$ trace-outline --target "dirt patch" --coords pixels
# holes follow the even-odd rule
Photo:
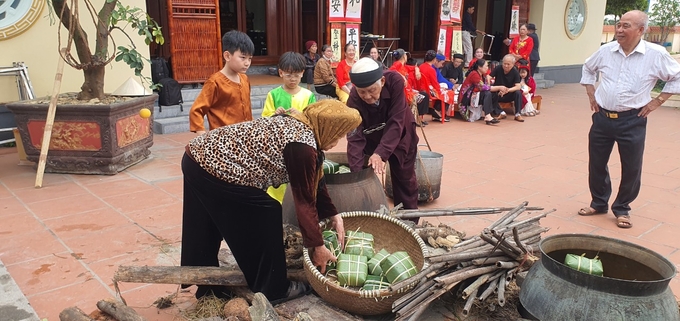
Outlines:
[[[57,105],[106,105],[110,104],[123,102],[138,98],[139,97],[127,97],[119,96],[107,95],[101,100],[96,98],[91,100],[77,100],[77,93],[64,93],[60,94],[57,100]],[[49,104],[51,97],[47,96],[28,101],[21,101],[26,103],[43,104]]]

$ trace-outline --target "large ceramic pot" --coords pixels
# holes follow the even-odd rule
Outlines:
[[[151,109],[157,95],[140,97],[120,97],[120,102],[109,104],[57,105],[56,113],[45,171],[53,173],[97,174],[115,174],[148,157],[150,153],[149,148],[153,145],[152,118],[143,118],[138,115],[141,108]],[[28,101],[21,101],[6,105],[14,114],[24,147],[29,161],[37,162],[39,158],[43,134],[47,116],[48,101],[43,99]]]
[[[377,211],[381,205],[387,205],[387,201],[381,182],[370,167],[357,172],[338,174],[324,174],[328,192],[335,206],[339,213],[355,211]],[[298,225],[294,202],[292,194],[287,187],[282,204],[283,212],[283,222],[288,224]],[[331,160],[340,164],[348,164],[346,153],[332,152],[326,154],[326,159]]]
[[[540,242],[541,260],[532,266],[522,285],[520,293],[521,313],[525,318],[548,321],[573,320],[644,321],[654,320],[675,321],[680,320],[678,305],[668,284],[677,272],[675,266],[664,257],[650,250],[634,244],[615,239],[585,234],[565,234],[549,236]],[[563,264],[565,257],[569,253],[579,255],[585,253],[587,258],[599,257],[603,265],[604,275],[599,277],[575,270]]]

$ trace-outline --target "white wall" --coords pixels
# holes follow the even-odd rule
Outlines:
[[[565,30],[564,22],[567,0],[531,0],[530,17],[529,21],[536,24],[540,43],[541,67],[582,64],[586,59],[599,48],[602,37],[602,29],[606,0],[586,0],[587,8],[586,24],[583,31],[579,37],[573,40],[568,37]]]
[[[0,41],[0,66],[11,66],[13,62],[23,61],[29,68],[29,75],[35,93],[38,97],[51,95],[59,57],[58,51],[57,28],[61,27],[62,46],[66,45],[65,40],[67,36],[66,30],[60,25],[50,25],[50,20],[47,16],[48,10],[46,5],[37,21],[29,29],[15,37]],[[112,92],[131,76],[134,76],[134,71],[123,62],[113,62],[106,67],[105,92]],[[83,82],[82,72],[65,65],[61,88],[61,92],[78,92]],[[14,101],[18,99],[15,77],[1,76],[0,81],[0,102]],[[94,45],[94,34],[92,21],[84,5],[81,1],[80,6],[80,13],[83,26],[88,34],[92,49]],[[140,53],[148,58],[149,54],[148,48],[141,37],[135,31],[129,33]],[[123,4],[141,8],[145,12],[147,3],[143,0],[121,0]],[[130,43],[125,36],[114,31],[117,46],[126,46]],[[143,75],[150,76],[150,64],[145,64]],[[100,6],[105,1],[94,1],[95,6]],[[74,48],[73,55],[77,56]],[[110,45],[110,50],[115,49]]]

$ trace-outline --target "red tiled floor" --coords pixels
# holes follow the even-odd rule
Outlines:
[[[196,134],[155,135],[151,158],[113,176],[46,174],[43,189],[34,189],[35,169],[29,166],[17,166],[18,159],[15,153],[0,153],[0,257],[41,318],[57,320],[59,311],[75,304],[87,312],[94,311],[96,301],[112,296],[111,277],[119,265],[178,265],[181,244],[182,178],[180,163],[185,144]],[[424,128],[433,151],[444,154],[440,197],[432,203],[422,204],[421,208],[443,208],[515,206],[526,199],[532,205],[558,210],[542,220],[540,224],[551,229],[546,235],[580,233],[600,235],[638,244],[667,257],[680,268],[680,245],[676,242],[680,221],[680,131],[677,127],[680,110],[665,108],[657,109],[649,119],[641,193],[632,205],[633,229],[623,230],[615,227],[613,214],[581,218],[575,212],[590,202],[587,180],[587,135],[591,120],[587,99],[580,84],[568,84],[541,91],[543,106],[541,116],[527,117],[525,124],[506,119],[496,126],[487,126],[482,122],[468,123],[457,119],[445,124],[432,123]],[[150,320],[174,320],[177,310],[158,310],[152,306],[156,298],[176,292],[176,285],[123,284],[121,288],[128,303]],[[498,215],[439,217],[426,218],[432,223],[445,222],[471,236],[498,219]],[[620,161],[615,147],[609,163],[615,195],[620,179]],[[671,290],[680,294],[680,283],[677,276],[671,283]],[[342,140],[333,151],[346,151],[346,141]],[[191,304],[191,293],[181,292],[185,304]],[[419,129],[420,144],[426,144]],[[540,213],[522,214],[519,219]]]

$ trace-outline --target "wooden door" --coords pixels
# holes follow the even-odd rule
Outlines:
[[[168,6],[171,56],[170,61],[174,78],[180,83],[203,83],[214,73],[221,69],[223,65],[221,42],[218,0],[167,0]]]

